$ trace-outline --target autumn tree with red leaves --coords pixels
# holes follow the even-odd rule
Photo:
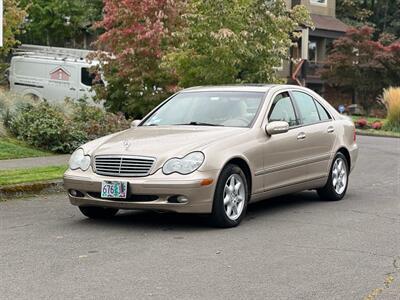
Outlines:
[[[100,36],[96,44],[103,52],[97,54],[106,77],[107,83],[106,87],[97,87],[99,98],[107,99],[105,106],[114,111],[122,111],[127,112],[133,117],[141,117],[152,107],[169,94],[174,85],[174,79],[159,67],[165,52],[174,40],[171,35],[175,30],[181,8],[181,4],[173,0],[104,0],[104,19],[97,24],[98,28],[104,29],[105,33]]]
[[[400,42],[393,42],[394,38],[386,34],[382,35],[378,40],[373,40],[374,29],[368,26],[364,26],[360,28],[350,28],[344,36],[334,41],[332,49],[327,59],[325,69],[322,75],[330,84],[341,88],[352,89],[356,97],[357,102],[361,103],[368,111],[376,102],[377,97],[382,93],[383,88],[393,85],[398,85],[400,81]]]

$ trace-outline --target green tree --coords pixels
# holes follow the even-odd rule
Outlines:
[[[21,25],[23,22],[26,15],[25,10],[18,6],[18,0],[4,0],[4,18],[3,23],[4,21],[3,28],[3,46],[0,50],[0,55],[7,55],[12,47],[14,47],[18,42],[16,36],[21,33]]]
[[[337,14],[338,18],[351,25],[356,26],[368,25],[373,27],[376,29],[375,34],[377,36],[384,32],[394,34],[398,39],[400,36],[400,0],[337,0]]]
[[[276,69],[284,59],[288,59],[289,48],[292,44],[293,32],[302,24],[312,25],[307,10],[302,6],[297,6],[292,9],[287,8],[285,2],[281,0],[274,1],[254,0],[192,0],[189,5],[187,12],[183,16],[185,23],[184,31],[176,34],[181,43],[165,57],[164,66],[172,69],[179,79],[179,87],[186,87],[196,85],[237,83],[251,82],[256,83],[263,83],[280,81],[277,76]]]
[[[93,23],[101,18],[102,9],[103,5],[102,0],[22,0],[20,5],[27,6],[28,16],[25,26],[26,33],[21,37],[24,42],[53,46],[64,46],[67,40],[73,40],[89,27]]]

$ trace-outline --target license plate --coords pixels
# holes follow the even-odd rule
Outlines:
[[[128,184],[127,182],[113,181],[103,181],[102,184],[101,197],[104,198],[113,198],[126,199],[127,197],[127,188]]]

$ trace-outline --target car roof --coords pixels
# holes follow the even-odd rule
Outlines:
[[[265,93],[272,88],[276,87],[295,88],[299,88],[299,86],[290,85],[276,84],[240,84],[236,85],[227,85],[205,86],[201,86],[188,88],[181,91],[181,93],[188,92],[230,92],[234,91],[241,92],[261,92]]]

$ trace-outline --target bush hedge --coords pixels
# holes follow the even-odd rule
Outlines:
[[[4,122],[7,129],[18,138],[35,147],[61,153],[70,153],[84,143],[102,136],[129,128],[129,121],[125,119],[124,114],[116,114],[108,113],[100,108],[87,105],[85,101],[73,102],[67,100],[63,106],[52,105],[46,102],[42,102],[37,104],[27,103],[18,106],[12,111],[8,110],[6,117],[4,117]]]

